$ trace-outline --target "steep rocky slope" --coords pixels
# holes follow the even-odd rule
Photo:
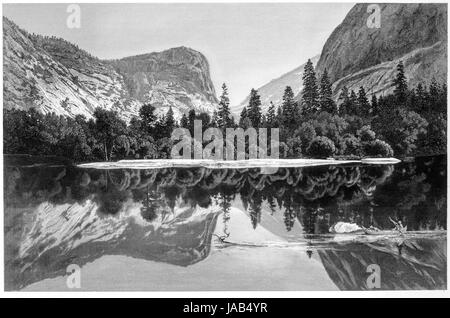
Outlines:
[[[392,91],[392,80],[397,63],[402,60],[405,66],[405,72],[410,88],[420,82],[430,83],[433,78],[439,81],[445,81],[447,74],[447,4],[415,4],[379,4],[381,21],[380,28],[368,28],[367,21],[372,12],[367,13],[369,4],[358,4],[353,7],[342,22],[333,32],[326,42],[317,65],[317,71],[320,75],[326,68],[334,85],[335,95],[344,85],[356,90],[362,85],[369,93],[384,94]]]
[[[200,53],[189,48],[183,47],[179,47],[160,52],[128,57],[110,62],[120,74],[122,74],[127,85],[127,89],[131,97],[141,101],[149,102],[156,107],[167,110],[170,105],[175,106],[176,110],[183,112],[187,111],[192,108],[204,111],[209,111],[214,108],[217,101],[215,90],[210,77],[209,70],[209,65],[205,57]]]
[[[393,240],[380,240],[368,243],[358,243],[336,244],[331,248],[317,251],[322,263],[329,276],[341,290],[370,290],[367,269],[369,264],[378,264],[381,269],[380,290],[445,289],[447,284],[446,270],[447,262],[446,252],[447,248],[446,235],[436,236],[434,237],[421,237]]]
[[[208,62],[201,53],[184,47],[170,49],[159,53],[153,53],[111,61],[103,61],[93,56],[74,45],[62,39],[29,34],[4,17],[3,22],[4,107],[26,109],[34,107],[45,113],[53,112],[72,117],[81,113],[89,118],[96,107],[116,110],[123,118],[127,119],[136,114],[143,103],[151,102],[161,112],[167,110],[169,106],[173,106],[176,115],[192,108],[204,111],[212,112],[216,106],[217,101],[214,88],[210,78]]]
[[[306,63],[305,63],[275,79],[272,80],[266,84],[257,89],[261,97],[262,108],[265,113],[270,105],[271,100],[276,106],[281,105],[283,96],[284,90],[286,86],[290,86],[295,94],[297,94],[301,91],[303,86],[302,81],[303,70]],[[240,113],[244,106],[248,105],[249,99],[248,95],[245,100],[238,105],[232,108],[233,113],[238,114]],[[311,59],[311,60],[315,66],[319,58],[319,54]]]

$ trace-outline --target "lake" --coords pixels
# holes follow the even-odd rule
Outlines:
[[[269,290],[372,290],[447,289],[446,223],[447,219],[446,181],[447,173],[445,155],[413,159],[393,165],[370,165],[358,164],[295,168],[278,168],[268,174],[257,168],[243,169],[174,168],[156,169],[85,169],[57,164],[17,165],[5,163],[4,171],[5,290],[33,291],[119,290],[158,291]],[[390,231],[393,227],[392,219],[408,227],[405,234],[368,235],[356,233],[334,234],[329,228],[339,222]],[[74,269],[78,285],[71,284]]]

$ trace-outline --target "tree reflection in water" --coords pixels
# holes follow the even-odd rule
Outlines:
[[[391,229],[389,217],[400,220],[412,231],[446,230],[446,157],[429,157],[397,165],[371,166],[367,165],[327,166],[308,168],[279,168],[275,174],[261,174],[259,169],[208,169],[204,168],[137,170],[86,170],[73,167],[5,167],[5,256],[8,275],[6,282],[9,289],[17,289],[39,279],[61,275],[65,265],[75,257],[82,264],[107,253],[125,255],[187,266],[200,261],[208,256],[218,213],[222,214],[224,237],[228,237],[233,229],[228,227],[232,207],[242,205],[248,216],[251,228],[263,227],[264,214],[283,217],[286,234],[291,231],[296,223],[302,226],[303,236],[311,243],[307,253],[311,257],[314,245],[311,240],[327,233],[330,226],[340,221],[357,223],[366,227],[373,226],[383,229]],[[371,245],[353,246],[346,244],[319,251],[320,258],[333,280],[341,289],[362,289],[361,285],[351,284],[354,266],[365,264],[385,248]],[[63,233],[58,229],[50,229],[46,218],[53,218],[59,222],[70,222],[79,217],[73,226],[74,233]],[[412,243],[404,248],[406,255],[415,255],[406,262],[418,264],[417,258],[410,246],[417,247],[423,243]],[[435,257],[442,248],[426,242]],[[60,244],[45,247],[51,235]],[[353,260],[353,249],[358,251],[360,259]],[[389,252],[392,262],[400,262],[395,255]],[[429,287],[415,278],[417,286]],[[406,287],[398,283],[385,288]],[[442,262],[437,262],[433,268],[442,268]],[[96,206],[90,215],[86,208]],[[427,272],[437,282],[435,273]],[[57,259],[48,264],[44,259]],[[59,207],[63,210],[60,215],[56,215]],[[108,231],[116,231],[116,235],[109,235]],[[417,249],[419,254],[427,248]],[[73,215],[76,206],[79,214]],[[97,234],[105,230],[104,236]]]

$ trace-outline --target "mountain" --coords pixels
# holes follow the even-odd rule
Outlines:
[[[187,47],[179,47],[170,49],[162,52],[146,54],[124,58],[119,60],[112,61],[111,64],[123,77],[127,86],[127,90],[132,98],[142,101],[149,102],[157,108],[167,109],[171,105],[181,112],[186,112],[192,108],[207,112],[215,107],[218,101],[216,95],[210,76],[208,60],[200,53]]]
[[[445,289],[447,285],[446,269],[447,265],[447,259],[446,255],[447,245],[446,235],[429,238],[425,237],[413,237],[405,239],[389,240],[380,240],[372,242],[353,242],[345,244],[339,243],[332,248],[319,250],[317,252],[323,265],[329,276],[340,290],[370,290],[368,268],[369,264],[377,264],[381,270],[379,289],[384,290]]]
[[[367,21],[372,12],[367,13],[369,4],[357,4],[352,8],[343,21],[332,33],[324,45],[320,58],[317,64],[317,73],[321,74],[326,68],[333,84],[335,96],[339,93],[340,89],[345,85],[350,89],[357,90],[360,86],[364,87],[369,94],[384,94],[393,92],[392,79],[396,73],[396,67],[399,61],[403,61],[409,86],[414,87],[420,82],[429,84],[434,79],[441,82],[446,81],[447,75],[447,4],[422,4],[379,4],[381,21],[380,28],[368,28]]]
[[[172,105],[176,118],[183,112],[192,108],[212,113],[217,104],[214,87],[210,78],[208,61],[201,53],[185,47],[173,48],[162,52],[140,55],[111,61],[101,60],[63,39],[30,34],[20,28],[10,20],[3,17],[3,29],[4,107],[27,109],[34,107],[45,113],[51,112],[72,117],[79,114],[91,117],[94,109],[98,107],[115,110],[126,120],[137,114],[142,103],[151,103],[156,107],[158,112],[162,112]]]
[[[294,94],[298,94],[301,90],[303,86],[302,81],[303,70],[306,63],[294,69],[273,80],[257,89],[261,97],[262,109],[265,113],[270,105],[271,100],[276,106],[281,105],[284,90],[287,86],[291,86]],[[245,100],[240,103],[239,105],[232,107],[232,112],[239,115],[244,106],[248,105],[249,99],[248,95]],[[311,60],[315,66],[319,58],[319,54],[311,59]]]

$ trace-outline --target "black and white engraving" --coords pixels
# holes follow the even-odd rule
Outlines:
[[[227,3],[3,4],[4,285],[6,291],[244,291],[447,290],[447,3],[332,3]]]

